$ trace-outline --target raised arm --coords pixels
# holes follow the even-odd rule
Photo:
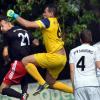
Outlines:
[[[21,24],[21,25],[26,27],[27,28],[39,28],[39,25],[34,21],[30,21],[26,20],[23,18],[19,16],[16,18],[16,19],[19,24]]]
[[[21,25],[26,27],[27,28],[39,28],[39,25],[34,21],[29,21],[21,17],[12,10],[8,10],[7,15],[9,17],[16,19],[19,24],[21,24]]]

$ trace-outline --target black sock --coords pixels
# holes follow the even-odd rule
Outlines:
[[[2,94],[5,95],[12,97],[19,98],[23,97],[22,96],[22,94],[18,92],[11,88],[5,88],[2,90]]]
[[[27,93],[28,85],[28,84],[24,85],[21,85],[22,94]]]
[[[28,83],[27,76],[28,78],[27,74],[26,77],[25,75],[21,81],[21,86],[22,94],[27,93],[28,87]]]

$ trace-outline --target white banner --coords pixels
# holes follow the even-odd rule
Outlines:
[[[28,86],[28,90],[29,96],[28,100],[74,100],[73,94],[71,94],[59,91],[58,90],[48,89],[43,90],[39,95],[34,96],[32,95],[37,88],[38,86],[38,84],[34,83],[33,84],[29,84]],[[20,99],[13,98],[6,96],[0,95],[0,100],[18,100]],[[16,85],[16,86],[11,87],[18,91],[21,92],[20,85]],[[63,82],[68,84],[71,85],[71,84],[70,80],[64,80]]]

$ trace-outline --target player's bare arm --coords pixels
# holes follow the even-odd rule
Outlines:
[[[39,28],[39,25],[34,21],[31,22],[31,21],[26,20],[19,16],[16,20],[22,25],[28,28]]]
[[[2,53],[5,63],[4,61],[4,65],[6,65],[11,61],[9,57],[8,46],[5,46],[3,49],[3,53]]]
[[[74,63],[70,64],[70,77],[73,84],[74,81],[74,64],[72,64]]]
[[[39,40],[37,39],[35,39],[31,42],[34,44],[32,45],[39,46]]]
[[[3,57],[7,57],[8,55],[8,46],[5,46],[3,50]]]
[[[29,21],[21,17],[12,10],[8,10],[7,15],[7,16],[15,19],[23,26],[24,26],[28,28],[39,28],[39,25],[34,21]]]
[[[96,67],[100,69],[100,61],[96,61]]]

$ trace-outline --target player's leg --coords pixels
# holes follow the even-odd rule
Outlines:
[[[9,87],[10,86],[4,83],[3,84],[2,82],[0,91],[2,95],[6,95],[12,97],[18,98],[22,98],[23,95],[15,90]]]
[[[53,88],[61,91],[69,93],[73,93],[73,88],[66,83],[66,84],[62,82],[58,81],[57,81],[53,84]]]
[[[28,84],[27,75],[25,75],[21,81],[21,85],[22,95],[26,98],[28,98],[29,94],[27,92],[28,88]]]
[[[28,72],[33,78],[37,80],[40,85],[44,85],[46,82],[42,77],[38,71],[37,68],[37,66],[39,66],[34,57],[34,55],[30,55],[30,56],[25,57],[22,59],[22,63],[23,63],[25,67]]]
[[[66,92],[73,93],[73,88],[70,86],[61,82],[57,82],[59,81],[56,82],[57,77],[58,77],[60,73],[63,69],[66,63],[66,56],[57,54],[52,54],[46,53],[42,54],[44,53],[35,55],[35,57],[39,64],[42,68],[47,68],[47,70],[51,73],[46,75],[49,77],[46,78],[47,84],[48,82],[51,86],[52,83],[52,87],[59,90]]]
[[[28,88],[28,84],[27,75],[25,75],[21,81],[21,86],[22,94],[27,93]]]
[[[100,86],[94,86],[90,87],[85,87],[86,89],[84,90],[88,92],[86,93],[88,96],[88,98],[87,96],[88,100],[90,99],[91,100],[100,100]]]
[[[96,86],[91,86],[87,87],[83,87],[76,89],[75,90],[74,94],[75,100],[99,100],[100,98],[100,87]]]
[[[44,79],[42,78],[37,69],[35,65],[39,65],[38,64],[43,68],[52,69],[51,72],[54,77],[58,77],[59,74],[63,69],[66,62],[66,57],[62,55],[56,54],[42,53],[38,53],[40,54],[35,54],[33,57],[33,55],[26,57],[22,60],[23,64],[25,65],[28,72],[38,81],[41,86],[38,87],[37,91],[39,90],[43,90],[45,85],[44,84],[46,83]],[[60,90],[70,92],[74,91],[72,89],[72,88],[60,82],[56,82],[53,87]],[[56,59],[60,59],[59,61]],[[59,88],[60,87],[62,88]]]
[[[13,85],[11,84],[16,84],[20,83],[20,82],[22,78],[22,77],[26,75],[26,71],[25,68],[24,68],[22,63],[18,61],[13,61],[15,62],[11,64],[11,68],[10,69],[4,78],[3,83],[1,85],[1,92],[4,96],[5,95],[13,97],[18,98],[22,100],[27,100],[27,94],[26,96],[21,93],[16,91],[16,90],[10,88],[9,86]]]
[[[28,63],[26,66],[26,68],[28,72],[33,78],[37,80],[40,85],[39,86],[36,91],[35,91],[33,95],[37,95],[38,94],[43,90],[49,87],[49,83],[48,85],[46,82],[42,77],[38,71],[35,65],[31,63]]]
[[[56,81],[56,79],[52,77],[53,76],[49,74],[51,73],[47,72],[46,76],[46,80],[50,85],[52,88],[58,90],[69,93],[73,93],[73,88],[66,83],[66,84],[62,82],[58,81]]]
[[[40,85],[37,89],[34,94],[35,95],[39,94],[40,92],[46,88],[50,87],[49,86],[46,82],[42,77],[38,71],[36,67],[39,66],[37,62],[34,57],[34,55],[30,55],[30,56],[25,57],[22,59],[22,63],[23,63],[26,69],[31,76],[38,81],[39,85]],[[41,60],[41,59],[40,58],[40,60]]]
[[[48,71],[46,80],[49,80],[46,82],[51,83],[48,81],[53,80],[53,82],[55,78],[55,81],[52,85],[53,88],[59,90],[70,93],[73,93],[73,88],[69,85],[62,82],[56,81],[56,80],[61,72],[63,70],[66,63],[66,56],[62,55],[55,54],[53,55],[48,55],[52,58],[49,59],[48,65],[49,67],[47,69]],[[60,60],[57,60],[58,59]]]
[[[88,96],[87,92],[84,87],[80,87],[82,88],[75,89],[74,94],[74,99],[77,100],[92,100],[89,98],[89,94]]]

